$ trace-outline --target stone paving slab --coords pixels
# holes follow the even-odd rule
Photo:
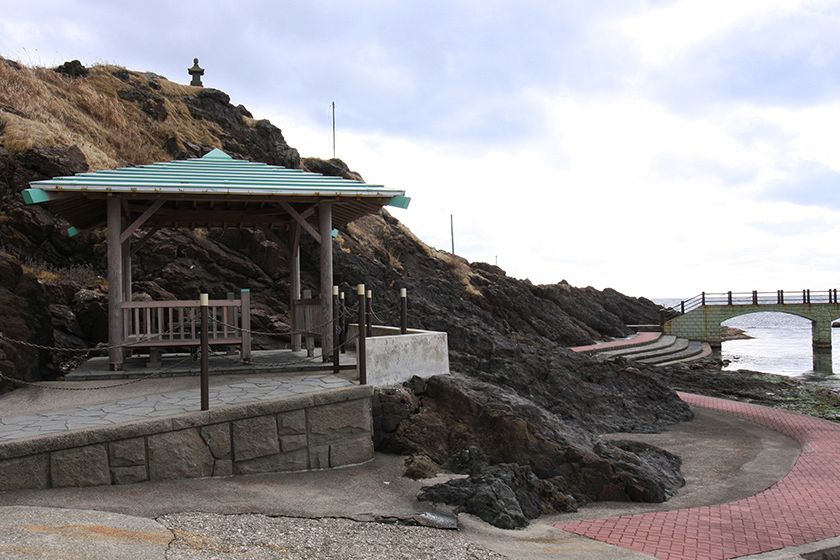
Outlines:
[[[228,355],[222,352],[212,352],[209,361],[210,376],[234,374],[245,374],[260,375],[266,373],[332,371],[332,362],[323,362],[320,348],[316,348],[313,357],[309,358],[305,350],[295,352],[289,349],[252,351],[251,363],[244,364],[237,355]],[[148,357],[143,355],[126,358],[121,371],[111,371],[107,356],[92,357],[64,377],[69,381],[78,381],[138,378],[153,375],[157,377],[190,376],[197,376],[200,372],[199,362],[195,356],[185,353],[163,354],[160,366],[152,367],[147,365]],[[339,361],[341,369],[353,369],[357,366],[355,352],[340,353]]]
[[[200,393],[198,383],[194,389],[169,392],[56,410],[47,410],[32,414],[0,417],[0,443],[67,431],[106,426],[155,418],[171,417],[200,410]],[[211,409],[220,406],[266,401],[286,397],[311,394],[332,389],[355,386],[350,381],[331,374],[317,374],[279,377],[250,377],[224,384],[211,384],[209,391]]]
[[[840,424],[768,407],[680,392],[680,397],[691,405],[736,415],[789,436],[801,444],[802,452],[793,469],[781,480],[766,490],[750,497],[725,504],[557,524],[560,529],[607,543],[628,548],[664,560],[722,560],[763,553],[840,536]]]

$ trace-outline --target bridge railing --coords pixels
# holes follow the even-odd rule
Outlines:
[[[678,304],[664,309],[663,314],[666,320],[704,306],[749,305],[819,304],[838,304],[838,289],[818,290],[802,289],[804,290],[778,290],[771,292],[752,291],[748,292],[729,292],[711,293],[704,292],[694,297],[682,301]]]

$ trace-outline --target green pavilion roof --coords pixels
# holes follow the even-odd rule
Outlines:
[[[342,206],[337,213],[338,223],[346,223],[386,205],[406,208],[410,200],[402,190],[386,189],[384,186],[261,163],[235,159],[217,148],[202,157],[85,173],[31,182],[30,187],[22,193],[26,204],[48,203],[51,209],[63,216],[75,226],[90,227],[104,221],[104,197],[113,196],[134,200],[166,199],[169,210],[186,209],[185,201],[190,201],[195,210],[199,205],[245,212],[281,201],[298,205],[329,199]],[[248,219],[237,222],[248,224]],[[183,225],[180,221],[170,225]]]

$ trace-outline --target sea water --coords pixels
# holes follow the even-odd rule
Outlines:
[[[826,360],[815,369],[812,348],[811,322],[801,317],[775,312],[762,312],[742,316],[727,320],[722,325],[742,329],[751,339],[726,341],[722,343],[721,357],[727,364],[723,369],[730,370],[741,369],[795,376],[801,376],[825,378],[840,373],[840,328],[832,328],[832,347],[835,349],[831,360]],[[668,306],[678,305],[680,300],[668,299],[660,299],[655,302]]]

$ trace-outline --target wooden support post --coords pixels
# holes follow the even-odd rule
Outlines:
[[[333,345],[333,326],[332,297],[333,275],[332,248],[332,202],[322,200],[319,204],[319,222],[321,239],[320,250],[320,280],[321,330],[322,358],[324,362],[329,361],[329,353]]]
[[[367,322],[366,315],[366,305],[365,288],[364,284],[358,284],[357,288],[358,304],[358,329],[357,352],[357,364],[359,375],[359,385],[367,385],[365,342],[366,334],[365,326]]]
[[[333,365],[333,373],[338,374],[340,369],[340,351],[339,346],[340,332],[339,317],[340,319],[339,304],[339,286],[333,286],[332,300],[333,316],[333,322],[332,326],[333,332],[333,353],[332,357]]]
[[[209,295],[203,292],[200,296],[201,327],[200,329],[200,350],[201,354],[200,361],[200,387],[201,409],[203,411],[209,410],[209,352],[210,352],[208,327],[209,327]]]
[[[407,334],[407,292],[406,288],[400,288],[400,330],[403,335]]]
[[[242,336],[241,357],[243,363],[251,363],[251,304],[251,298],[250,289],[244,288],[240,290],[241,314],[241,338]]]
[[[372,301],[373,299],[373,294],[372,290],[366,290],[366,309],[367,321],[365,329],[367,337],[372,337],[373,307]]]
[[[111,370],[121,370],[123,366],[123,325],[122,314],[123,292],[123,274],[122,243],[120,239],[122,217],[121,213],[120,198],[109,196],[106,203],[107,221],[107,244],[108,310],[109,353],[109,364]]]
[[[295,302],[300,299],[301,295],[300,264],[300,244],[301,230],[300,225],[295,224],[291,233],[292,239],[291,244],[290,287],[291,285],[290,307],[292,330],[296,331],[298,322]],[[298,351],[301,349],[301,334],[292,332],[291,339],[292,351]]]
[[[339,337],[340,343],[340,353],[346,353],[347,333],[347,326],[348,322],[346,300],[344,291],[341,291],[340,296],[340,306],[341,310],[340,319],[340,325],[341,333]]]

